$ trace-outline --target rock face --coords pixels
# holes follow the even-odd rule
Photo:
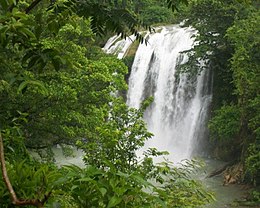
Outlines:
[[[237,163],[239,164],[236,164],[230,167],[226,168],[226,169],[223,173],[224,180],[223,183],[224,187],[226,185],[238,183],[241,183],[243,179],[243,175],[244,169],[243,165],[241,163]]]

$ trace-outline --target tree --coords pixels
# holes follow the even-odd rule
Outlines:
[[[260,14],[255,7],[251,7],[243,18],[236,20],[233,26],[228,29],[227,35],[234,45],[235,51],[231,60],[231,66],[233,73],[233,77],[236,88],[235,92],[238,96],[238,103],[237,105],[241,112],[240,120],[241,124],[240,129],[240,136],[243,140],[243,152],[242,159],[245,161],[246,169],[255,185],[259,183],[260,173],[260,166],[258,161],[259,157],[260,139],[259,129],[260,119],[259,115],[260,105],[259,89],[258,85],[260,78],[260,64],[259,60],[260,54],[259,49],[260,41],[258,33],[259,33],[259,26]]]
[[[107,64],[118,62],[112,69],[100,61],[87,61],[86,56],[87,45],[91,49],[92,30],[95,30],[95,18],[90,21],[84,18],[90,17],[92,13],[84,13],[78,9],[77,13],[81,13],[82,18],[76,15],[73,11],[76,7],[84,5],[76,5],[69,1],[50,3],[42,1],[34,1],[30,4],[23,2],[8,3],[2,0],[0,9],[1,17],[0,23],[1,37],[0,42],[1,58],[1,85],[0,89],[1,103],[1,131],[4,139],[3,143],[6,147],[7,163],[16,161],[23,157],[28,157],[25,146],[33,148],[42,148],[59,143],[71,144],[75,140],[89,136],[91,128],[97,123],[104,121],[104,115],[113,91],[118,90],[126,85],[120,79],[126,69],[114,58],[107,59]],[[106,23],[107,28],[124,34],[130,23],[137,27],[137,22],[133,23],[134,17],[125,10],[120,10],[121,14],[125,14],[128,19],[124,26],[117,28],[123,23],[107,16]],[[4,178],[12,196],[12,200],[14,204],[42,206],[47,200],[18,200],[8,181],[4,158],[2,155],[1,164]],[[107,7],[96,8],[98,4],[90,2],[83,7],[88,6],[99,10],[104,9],[104,15],[108,15]],[[4,149],[2,144],[1,153],[3,154]],[[96,13],[96,19],[101,20]]]

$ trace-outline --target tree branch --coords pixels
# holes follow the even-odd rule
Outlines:
[[[3,141],[1,133],[0,134],[0,160],[2,175],[4,182],[11,196],[12,203],[17,206],[25,206],[29,205],[34,206],[40,208],[42,208],[46,201],[47,201],[51,194],[51,192],[50,192],[43,197],[45,198],[41,200],[37,199],[22,200],[18,199],[14,190],[11,183],[7,173],[6,164],[4,154],[4,150]]]
[[[1,134],[0,135],[0,160],[2,173],[3,179],[10,194],[12,199],[12,201],[17,201],[17,197],[15,192],[12,186],[8,176],[5,163],[4,152],[3,142]]]
[[[37,4],[41,2],[41,0],[36,0],[32,2],[25,10],[26,14],[28,14]]]

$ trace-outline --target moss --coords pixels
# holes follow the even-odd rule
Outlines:
[[[134,41],[128,49],[126,53],[124,58],[135,56],[135,54],[137,50],[139,45],[139,41],[135,40],[137,41]]]

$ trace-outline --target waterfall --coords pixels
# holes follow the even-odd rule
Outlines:
[[[125,39],[120,41],[120,36],[118,35],[116,36],[114,36],[109,39],[103,48],[103,50],[107,53],[112,54],[116,54],[119,59],[122,59],[130,46],[133,42],[135,40],[135,36],[133,35],[130,36]]]
[[[145,144],[145,148],[154,147],[161,151],[168,151],[170,154],[169,159],[178,162],[184,159],[190,159],[194,153],[198,150],[201,142],[207,131],[206,125],[207,113],[211,99],[211,74],[209,70],[203,71],[195,77],[182,73],[178,76],[176,67],[188,61],[188,56],[181,52],[191,49],[194,43],[193,35],[197,32],[191,28],[182,28],[178,26],[168,26],[157,29],[156,33],[149,34],[145,37],[148,39],[148,45],[140,44],[136,53],[129,80],[129,89],[127,95],[127,103],[130,107],[139,108],[142,101],[148,97],[153,96],[154,100],[145,113],[144,117],[148,126],[148,130],[155,135]],[[126,45],[129,40],[123,40],[124,43],[117,42],[116,44]],[[119,58],[124,57],[120,54]]]

